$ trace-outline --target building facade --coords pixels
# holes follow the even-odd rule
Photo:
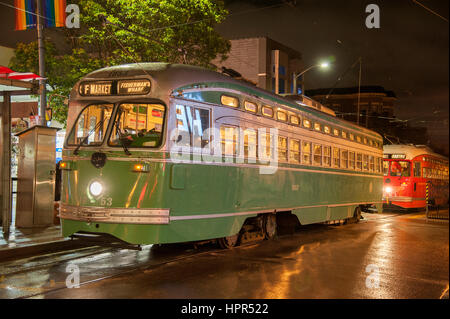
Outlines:
[[[267,37],[256,37],[230,40],[231,48],[228,59],[224,61],[214,60],[211,62],[219,68],[217,69],[225,68],[234,70],[240,73],[243,79],[253,84],[258,87],[271,91],[278,94],[284,94],[298,91],[293,89],[293,77],[295,73],[301,72],[303,68],[302,57],[301,53]]]
[[[352,122],[357,122],[361,125],[370,128],[376,127],[394,117],[394,104],[397,99],[394,91],[388,91],[380,86],[360,86],[360,91],[359,102],[360,116],[359,121],[357,120],[359,87],[341,88],[327,88],[310,90],[306,90],[306,95],[320,102],[324,105],[334,110],[337,116]],[[382,121],[379,123],[380,118]]]

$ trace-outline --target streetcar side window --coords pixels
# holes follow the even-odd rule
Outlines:
[[[262,115],[268,117],[272,118],[273,116],[274,111],[273,110],[270,106],[263,106],[262,109]]]
[[[369,156],[365,154],[363,156],[363,170],[368,171],[369,169]]]
[[[314,130],[319,131],[321,131],[321,124],[317,122],[315,122],[314,125]]]
[[[375,170],[374,156],[369,156],[369,170],[372,172],[376,171]]]
[[[222,95],[221,98],[221,103],[224,105],[236,108],[239,106],[239,102],[238,98],[226,95]]]
[[[287,120],[287,113],[284,111],[278,110],[277,113],[277,118],[279,121],[286,122]]]
[[[273,135],[268,133],[261,133],[259,136],[259,143],[261,144],[260,147],[262,147],[262,157],[266,159],[270,159],[272,157],[274,144],[273,137]]]
[[[414,162],[414,177],[421,177],[421,167],[420,162]]]
[[[349,152],[349,168],[354,170],[355,168],[355,152]]]
[[[296,115],[290,115],[290,123],[294,125],[298,125],[300,124],[300,120],[298,116]]]
[[[302,144],[302,163],[305,164],[311,164],[311,152],[312,154],[311,142],[303,141]]]
[[[244,129],[243,135],[244,133],[244,154],[245,158],[252,160],[254,163],[257,157],[257,134],[256,130],[249,128],[245,130]]]
[[[248,101],[246,101],[245,100],[244,105],[245,110],[253,113],[256,113],[258,109],[258,107],[256,103]]]
[[[358,170],[362,170],[362,155],[361,153],[357,153],[356,158],[356,169]]]
[[[289,152],[289,157],[292,162],[299,163],[300,161],[300,140],[290,139]]]
[[[324,166],[331,166],[331,146],[324,146],[323,149],[323,160]]]
[[[220,131],[222,150],[222,154],[226,156],[235,156],[237,152],[237,143],[239,131],[236,127],[226,126],[222,126],[220,127]]]
[[[341,153],[341,167],[344,168],[348,168],[348,151],[346,150],[342,150]]]
[[[334,167],[340,167],[340,152],[339,148],[337,148],[333,147],[333,163]]]
[[[382,158],[376,157],[375,160],[375,169],[377,173],[380,173],[381,167],[380,168],[381,161],[380,163],[381,159]]]
[[[279,136],[278,139],[278,159],[281,161],[287,161],[288,158],[286,157],[288,156],[287,149],[287,139],[288,138]]]
[[[314,146],[313,161],[314,165],[321,165],[322,163],[322,146],[318,144],[314,144]]]
[[[178,136],[176,137],[177,145],[184,146],[193,146],[196,148],[202,148],[209,146],[210,136],[208,133],[210,126],[210,111],[207,109],[198,108],[182,105],[176,105],[176,119]],[[152,115],[156,115],[156,110],[152,110]]]

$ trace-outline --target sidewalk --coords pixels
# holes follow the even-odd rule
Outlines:
[[[62,237],[61,232],[61,227],[59,225],[42,228],[19,229],[12,226],[10,235],[8,239],[4,238],[3,234],[0,230],[0,262],[7,260],[25,258],[38,255],[50,253],[63,250],[79,248],[81,246],[86,246],[77,240]]]

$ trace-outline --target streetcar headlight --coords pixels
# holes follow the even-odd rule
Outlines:
[[[386,186],[388,187],[385,187],[385,192],[390,193],[392,192],[392,188],[390,186]]]
[[[91,183],[89,187],[89,190],[92,195],[97,196],[101,194],[103,190],[101,183],[95,181]]]

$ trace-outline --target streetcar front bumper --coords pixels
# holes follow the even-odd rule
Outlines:
[[[141,209],[131,208],[127,209],[123,208],[112,208],[83,206],[73,206],[62,204],[60,204],[59,218],[71,220],[90,222],[112,223],[127,224],[154,224],[158,225],[169,224],[170,218],[170,209],[147,209],[149,208]]]

